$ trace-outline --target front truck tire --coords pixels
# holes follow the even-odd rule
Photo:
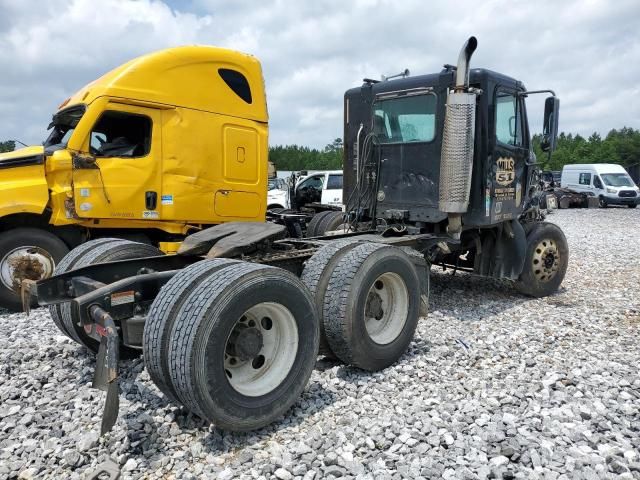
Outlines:
[[[317,358],[319,329],[312,296],[302,282],[291,273],[279,268],[242,262],[225,268],[202,279],[184,301],[172,329],[168,355],[168,366],[173,387],[181,403],[202,418],[212,421],[216,427],[232,431],[246,431],[262,427],[281,417],[300,396],[309,379]]]
[[[13,311],[22,311],[21,290],[21,282],[25,279],[38,280],[50,277],[53,273],[56,266],[69,251],[67,245],[59,238],[49,231],[37,228],[18,228],[1,232],[0,237],[0,306]],[[37,306],[34,300],[31,306]]]
[[[164,255],[161,251],[154,246],[126,240],[107,239],[103,242],[99,239],[91,246],[94,248],[86,248],[75,255],[75,262],[67,271],[99,263],[130,259]],[[92,352],[97,353],[100,343],[87,335],[76,314],[72,309],[70,301],[59,305],[60,320],[64,328],[64,332],[72,339]],[[121,355],[125,357],[134,355],[138,350],[121,345]],[[70,255],[79,250],[86,244],[85,243],[70,253]]]
[[[367,243],[357,246],[345,254],[332,272],[323,302],[323,315],[325,332],[332,351],[342,361],[368,371],[381,370],[396,362],[407,349],[414,335],[418,320],[421,301],[421,285],[416,268],[408,255],[399,248],[382,244]]]
[[[78,261],[80,259],[88,252],[103,244],[116,242],[119,240],[115,238],[101,238],[99,239],[91,240],[84,243],[75,248],[65,255],[62,259],[56,266],[54,271],[54,275],[61,274],[73,269]],[[73,338],[64,325],[62,318],[62,303],[48,306],[53,322],[62,333],[70,338]]]
[[[527,235],[527,246],[523,270],[519,278],[515,283],[517,290],[526,295],[537,298],[547,296],[557,291],[565,276],[568,264],[569,250],[565,235],[557,225],[545,222],[533,224]]]

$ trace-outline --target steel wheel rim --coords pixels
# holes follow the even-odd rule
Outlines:
[[[365,305],[365,326],[370,339],[378,344],[388,344],[394,341],[401,333],[407,321],[409,308],[409,294],[404,281],[397,273],[388,272],[379,276],[370,287]]]
[[[49,252],[37,246],[20,246],[6,253],[0,262],[0,280],[5,287],[14,291],[19,291],[21,281],[25,279],[36,280],[40,280],[51,276],[55,268],[55,261]],[[22,276],[18,272],[22,269],[24,273]]]
[[[534,276],[541,282],[547,282],[553,279],[557,273],[559,266],[560,255],[556,241],[551,239],[543,239],[536,246],[533,253],[532,264]]]
[[[224,366],[226,377],[232,388],[242,395],[255,397],[267,394],[279,386],[289,373],[294,363],[298,349],[298,328],[293,314],[283,305],[271,302],[263,302],[250,308],[236,322],[225,343]],[[250,351],[255,347],[256,334],[249,329],[258,331],[261,338],[261,345],[259,350]],[[251,337],[248,342],[248,348],[246,337]]]

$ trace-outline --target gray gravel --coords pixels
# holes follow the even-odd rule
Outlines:
[[[119,421],[111,434],[98,439],[103,393],[89,389],[94,361],[71,341],[57,332],[44,308],[35,311],[28,319],[23,313],[0,316],[0,478],[81,478],[109,456],[121,464],[123,478],[276,478],[280,479],[361,478],[434,478],[457,479],[494,478],[561,479],[640,478],[640,347],[640,210],[613,209],[559,211],[548,217],[563,227],[571,248],[570,268],[560,293],[537,301],[518,295],[508,283],[434,270],[429,318],[422,320],[410,350],[397,365],[372,375],[333,362],[320,361],[302,398],[282,421],[254,433],[224,434],[167,403],[151,382],[140,359],[122,363],[124,392]]]

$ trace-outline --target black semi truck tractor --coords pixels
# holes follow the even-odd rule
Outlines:
[[[560,228],[543,220],[554,199],[540,189],[539,172],[532,149],[525,100],[531,94],[520,81],[489,70],[469,68],[469,60],[478,43],[473,36],[464,44],[456,66],[447,65],[438,73],[383,81],[365,80],[362,86],[348,90],[344,98],[344,208],[332,222],[340,228],[330,236],[300,239],[288,237],[286,226],[271,223],[226,223],[188,236],[177,254],[165,256],[151,247],[124,240],[101,239],[83,244],[65,257],[51,278],[22,286],[26,306],[29,294],[48,307],[59,330],[97,354],[94,386],[107,391],[102,431],[109,431],[118,417],[118,359],[142,352],[151,379],[169,399],[225,430],[251,430],[265,425],[284,415],[305,388],[319,352],[368,371],[381,370],[397,361],[413,338],[423,302],[428,295],[430,266],[443,265],[484,276],[512,280],[519,291],[536,298],[554,293],[562,282],[567,267],[568,245]],[[560,101],[546,89],[543,150],[552,151],[555,146]]]

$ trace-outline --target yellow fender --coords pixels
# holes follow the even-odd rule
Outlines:
[[[49,198],[48,187],[45,172],[43,146],[33,146],[6,153],[0,155],[0,218],[17,213],[25,213],[42,214],[47,206]]]

